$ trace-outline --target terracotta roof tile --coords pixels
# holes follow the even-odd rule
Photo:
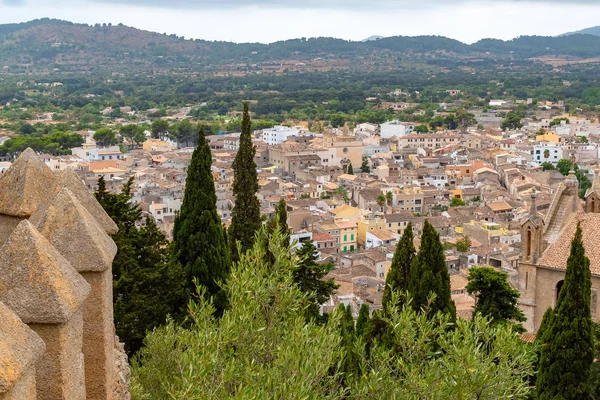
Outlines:
[[[538,262],[538,265],[561,270],[565,270],[567,262],[570,252],[571,242],[575,234],[577,223],[581,221],[581,226],[583,234],[583,242],[585,249],[585,254],[590,260],[590,269],[593,275],[600,276],[600,242],[597,237],[600,237],[600,214],[577,213],[567,224],[560,235],[560,238],[548,247]]]

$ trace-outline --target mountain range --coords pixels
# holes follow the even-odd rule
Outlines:
[[[294,39],[267,44],[255,43],[236,43],[186,39],[173,35],[160,34],[121,25],[97,24],[93,26],[52,19],[41,19],[24,23],[0,25],[0,66],[12,73],[59,71],[70,72],[160,70],[221,74],[243,74],[256,67],[263,72],[283,72],[287,70],[315,71],[338,70],[369,70],[394,69],[400,66],[427,64],[437,66],[441,71],[445,68],[477,66],[488,64],[497,66],[516,65],[546,58],[582,62],[593,62],[600,57],[600,37],[590,33],[598,32],[599,27],[580,34],[555,37],[523,36],[512,40],[484,39],[470,45],[441,36],[393,37],[372,37],[360,42],[331,38]]]
[[[573,32],[566,33],[560,36],[565,36],[577,34],[585,34],[597,36],[600,36],[600,26],[594,26],[596,27],[592,27]]]

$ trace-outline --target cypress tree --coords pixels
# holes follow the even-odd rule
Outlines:
[[[408,285],[410,274],[410,270],[411,264],[416,252],[414,245],[413,238],[412,224],[410,222],[405,229],[395,251],[391,266],[387,275],[382,300],[383,311],[388,316],[392,300],[392,293],[395,291],[399,292],[399,304],[396,305],[401,308],[403,304],[402,296],[408,289]]]
[[[188,286],[191,291],[195,289],[193,280],[197,279],[198,283],[206,288],[206,295],[213,297],[214,304],[218,316],[222,313],[226,305],[225,293],[218,284],[226,280],[230,266],[229,252],[223,228],[216,207],[216,195],[211,168],[212,162],[211,152],[204,136],[204,127],[200,127],[198,139],[198,147],[194,150],[187,175],[185,192],[181,210],[175,219],[172,245],[173,257],[179,262],[186,272]]]
[[[248,108],[248,104],[244,102],[244,108],[239,148],[233,163],[234,177],[233,185],[234,207],[232,211],[232,220],[229,232],[229,236],[232,259],[234,261],[239,261],[239,255],[237,249],[237,242],[240,242],[242,251],[244,253],[251,248],[254,242],[255,233],[261,226],[260,204],[256,194],[259,189],[256,166],[254,159],[255,153],[255,148],[252,143],[251,123]]]
[[[425,219],[420,248],[417,254],[412,260],[408,288],[413,301],[412,304],[415,311],[420,312],[424,310],[430,315],[436,314],[439,311],[450,314],[454,319],[456,313],[454,301],[451,298],[450,279],[446,263],[443,247],[441,243],[439,235],[432,225]],[[431,292],[436,294],[435,299],[429,304],[428,300]]]
[[[365,303],[363,303],[360,308],[355,330],[356,337],[362,337],[366,330],[369,323],[369,306]]]
[[[352,163],[350,163],[348,167],[347,173],[350,175],[354,175]]]
[[[581,228],[578,224],[574,239],[571,244],[571,251],[567,263],[564,283],[555,308],[544,332],[537,386],[540,399],[580,399],[588,397],[588,381],[594,356],[594,348],[593,325],[590,308],[591,292],[591,282],[590,261],[585,255],[585,250],[583,245]]]
[[[345,306],[341,302],[338,307],[338,311],[341,315],[339,331],[342,338],[341,345],[344,348],[345,356],[340,369],[344,374],[342,379],[346,384],[357,374],[358,366],[358,361],[356,353],[354,349],[354,339],[355,331],[354,322],[351,305]]]
[[[361,172],[366,173],[370,173],[369,159],[365,156],[363,156],[361,167]]]
[[[275,220],[277,228],[283,233],[284,237],[283,244],[287,247],[290,243],[290,232],[289,227],[287,221],[288,217],[287,210],[287,205],[285,200],[281,199],[278,204],[276,208],[276,213]]]
[[[267,221],[266,226],[266,234],[259,237],[262,245],[265,250],[265,261],[271,266],[275,261],[275,255],[270,251],[269,246],[270,240],[275,230],[279,230],[282,234],[282,244],[287,248],[290,244],[290,231],[287,222],[287,204],[282,198],[276,207],[275,216]]]

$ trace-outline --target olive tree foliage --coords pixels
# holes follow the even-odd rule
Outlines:
[[[240,252],[240,262],[235,264],[225,288],[230,304],[220,320],[213,317],[213,306],[201,296],[190,304],[191,326],[189,330],[172,323],[149,334],[146,340],[147,347],[133,365],[133,378],[131,391],[134,399],[201,399],[324,398],[334,398],[342,393],[337,372],[343,358],[340,347],[341,339],[337,327],[341,316],[335,313],[325,327],[306,322],[305,313],[310,301],[293,282],[291,271],[297,262],[282,245],[282,236],[277,229],[270,238],[270,250],[276,259],[273,265],[265,262],[265,250],[258,239],[246,254]]]
[[[259,239],[234,267],[224,288],[229,298],[229,307],[220,319],[214,317],[211,303],[202,294],[189,304],[191,323],[182,327],[172,322],[151,332],[146,339],[146,346],[133,362],[131,391],[133,399],[364,399],[524,399],[529,392],[528,379],[533,373],[535,350],[522,342],[517,334],[503,326],[493,326],[484,317],[476,316],[473,322],[458,320],[454,326],[451,317],[440,313],[432,316],[414,312],[409,299],[402,309],[394,305],[384,318],[389,330],[387,338],[394,347],[376,341],[367,353],[363,337],[344,335],[340,328],[347,319],[347,311],[335,310],[324,325],[304,318],[310,299],[293,283],[292,272],[298,262],[284,245],[282,235],[276,230],[269,243],[275,262],[265,262],[265,249]],[[353,368],[347,368],[350,359]]]
[[[376,398],[419,399],[526,399],[531,389],[527,381],[534,373],[534,365],[536,358],[534,347],[522,341],[517,333],[504,325],[493,326],[485,317],[478,315],[471,321],[459,319],[453,324],[451,315],[440,312],[429,319],[425,313],[417,314],[408,301],[401,310],[394,306],[390,316],[381,316],[389,328],[385,340],[388,345],[372,347],[369,358],[362,358],[362,376],[351,390],[353,396],[363,399]]]

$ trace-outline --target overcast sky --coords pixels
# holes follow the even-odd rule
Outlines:
[[[374,35],[391,36],[442,35],[469,43],[485,38],[509,39],[522,35],[553,35],[600,25],[600,0],[543,0],[533,1],[511,0],[272,0],[5,0],[0,0],[0,23],[22,22],[41,17],[58,18],[81,23],[121,23],[142,29],[192,38],[241,42],[270,42],[291,38],[324,36],[358,40]]]

